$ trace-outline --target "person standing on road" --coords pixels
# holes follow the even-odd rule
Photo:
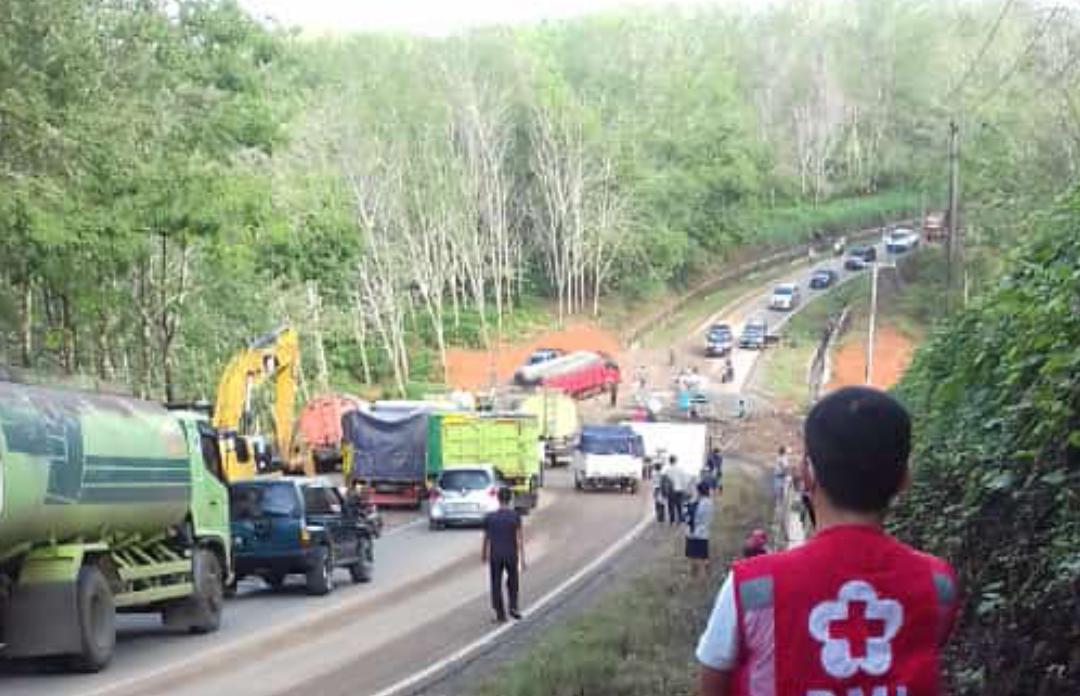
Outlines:
[[[667,501],[662,483],[664,479],[661,473],[661,465],[657,463],[651,466],[655,473],[651,476],[652,486],[652,490],[656,519],[659,524],[663,524],[665,520],[665,513]]]
[[[676,458],[673,454],[661,470],[660,479],[661,491],[667,506],[669,525],[673,526],[682,522],[682,497],[681,492],[677,487],[677,477],[679,473],[676,463]]]
[[[510,507],[513,492],[508,488],[502,487],[498,492],[499,510],[489,514],[485,520],[481,559],[483,563],[489,565],[491,598],[497,622],[502,623],[507,620],[502,587],[503,576],[505,573],[510,617],[520,619],[518,600],[519,596],[519,571],[526,568],[522,523],[520,515]]]
[[[779,504],[782,497],[789,473],[789,463],[786,446],[779,446],[778,453],[774,466],[772,481],[772,489],[774,504]]]
[[[718,487],[722,486],[723,464],[723,457],[722,453],[718,447],[714,447],[707,458],[707,466],[713,475],[716,481]]]
[[[714,509],[714,505],[711,499],[711,491],[707,482],[702,481],[697,484],[697,498],[689,505],[687,521],[688,526],[685,549],[685,554],[690,563],[690,574],[692,579],[707,578],[709,573],[709,535]]]
[[[901,404],[884,392],[864,387],[849,387],[831,393],[815,405],[804,422],[805,453],[799,471],[818,519],[817,533],[807,542],[793,549],[736,561],[721,588],[696,652],[700,668],[699,693],[703,696],[753,696],[805,694],[909,694],[913,696],[942,696],[941,654],[956,617],[959,595],[954,571],[946,561],[908,547],[886,533],[883,524],[891,502],[908,483],[912,422]]]

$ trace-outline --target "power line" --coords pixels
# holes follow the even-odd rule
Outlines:
[[[1016,0],[1005,0],[1005,1],[990,30],[975,58],[969,62],[967,67],[957,85],[951,89],[946,98],[946,102],[951,101],[954,96],[960,92],[973,73],[977,65],[982,61],[1009,11],[1016,2]]]

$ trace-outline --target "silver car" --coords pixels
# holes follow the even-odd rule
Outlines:
[[[430,494],[428,513],[430,528],[434,530],[441,529],[448,525],[482,524],[488,514],[499,509],[498,495],[499,483],[493,469],[485,465],[457,466],[441,472]]]

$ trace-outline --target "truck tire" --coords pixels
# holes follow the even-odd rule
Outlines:
[[[220,628],[225,591],[225,578],[221,563],[217,555],[211,549],[201,548],[196,550],[193,560],[194,593],[189,600],[194,610],[194,618],[189,630],[193,633],[212,633]]]
[[[115,627],[115,606],[112,591],[103,573],[96,565],[88,564],[80,569],[77,580],[76,592],[81,651],[72,658],[72,668],[84,672],[97,672],[103,669],[111,659],[116,640]]]
[[[320,596],[329,594],[333,589],[333,579],[334,561],[332,553],[328,547],[323,546],[316,548],[312,556],[313,562],[306,574],[306,586],[308,594]]]
[[[358,542],[357,547],[357,552],[358,560],[349,567],[350,576],[355,583],[366,583],[371,581],[373,573],[373,547],[372,540],[366,536],[362,536]]]
[[[166,604],[162,612],[162,618],[166,626],[200,634],[214,632],[220,627],[222,611],[227,590],[222,565],[216,553],[208,548],[195,549],[192,559],[192,576],[193,592],[189,597]]]

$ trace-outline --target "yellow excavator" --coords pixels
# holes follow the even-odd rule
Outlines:
[[[227,482],[249,479],[275,469],[275,455],[282,460],[288,459],[292,441],[298,368],[300,359],[299,340],[295,330],[287,326],[257,339],[234,356],[227,365],[217,387],[212,422],[218,433],[223,472]],[[254,390],[269,379],[273,389],[272,417],[274,432],[272,452],[266,439],[254,433],[254,416],[252,400]]]

